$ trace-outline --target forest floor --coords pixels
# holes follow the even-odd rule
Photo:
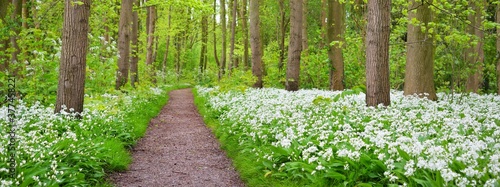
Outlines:
[[[203,187],[218,186],[216,187],[229,186],[233,187],[245,186],[232,165],[231,160],[227,158],[225,152],[220,149],[220,144],[211,131],[204,123],[202,118],[198,112],[193,100],[193,96],[190,89],[184,89],[171,91],[168,104],[163,108],[158,116],[151,120],[147,131],[145,135],[132,150],[133,157],[133,161],[128,171],[112,174],[110,177],[111,181],[118,187],[127,186],[142,187],[169,186],[198,186]]]

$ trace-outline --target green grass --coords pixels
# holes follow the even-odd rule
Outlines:
[[[128,150],[125,148],[124,143],[117,139],[107,139],[103,144],[104,149],[105,151],[103,153],[103,157],[107,159],[106,163],[110,164],[106,167],[111,171],[123,171],[127,170],[129,164],[131,163],[132,159],[130,154]]]

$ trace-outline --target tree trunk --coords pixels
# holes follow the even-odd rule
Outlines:
[[[252,53],[252,71],[253,75],[257,77],[257,81],[254,83],[253,87],[258,88],[262,88],[263,84],[262,75],[263,77],[262,56],[261,42],[260,29],[259,0],[250,0],[250,42]]]
[[[18,63],[19,61],[18,54],[19,56],[20,50],[20,49],[17,42],[20,32],[22,19],[21,21],[22,7],[22,1],[20,0],[12,0],[13,10],[11,14],[11,19],[14,23],[11,28],[14,34],[15,35],[11,35],[10,40],[11,47],[12,49],[10,62],[14,64]],[[17,74],[20,69],[20,67],[13,67],[14,69],[14,75],[18,75]],[[6,67],[9,68],[8,64]]]
[[[118,65],[118,70],[116,76],[116,82],[115,89],[118,90],[127,83],[128,79],[129,68],[130,48],[130,29],[132,14],[132,10],[133,0],[122,0],[120,15],[119,26],[118,48],[119,52]]]
[[[246,68],[250,67],[251,66],[249,63],[249,49],[248,28],[247,4],[247,0],[242,0],[242,5],[241,12],[242,10],[241,17],[242,17],[241,20],[243,40],[243,58],[242,62]]]
[[[148,8],[149,12],[148,10],[147,21],[148,19],[147,26],[147,48],[146,63],[148,66],[152,64],[154,60],[153,56],[154,50],[153,52],[154,40],[155,36],[154,35],[155,31],[156,19],[156,10],[155,6],[151,6],[149,7]]]
[[[232,2],[233,7],[232,8],[232,13],[231,32],[230,51],[230,56],[229,68],[229,73],[231,73],[232,69],[235,67],[236,61],[234,56],[235,42],[236,27],[237,11],[237,0],[231,0]]]
[[[139,35],[138,31],[139,27],[138,14],[137,10],[136,10],[132,12],[132,25],[131,34],[132,56],[130,62],[130,73],[131,85],[134,89],[139,81],[138,72],[138,63],[139,59],[138,54],[139,47],[138,46],[138,39]],[[139,2],[138,0],[134,0],[137,7],[139,7]]]
[[[302,24],[303,22],[302,29],[302,51],[305,51],[307,54],[308,45],[307,28],[307,9],[307,0],[303,0],[303,4],[302,19]]]
[[[214,56],[217,67],[218,73],[218,81],[220,81],[222,77],[221,78],[222,72],[220,65],[221,65],[218,57],[217,48],[217,38],[216,27],[217,29],[216,20],[217,10],[216,8],[217,0],[214,0],[213,7],[214,11],[213,18],[213,33],[214,39],[213,44],[214,52]]]
[[[170,40],[170,34],[167,34],[166,45],[166,49],[163,57],[162,66],[162,70],[165,74],[166,72],[167,63],[169,50]],[[171,21],[172,7],[170,4],[169,8],[168,19],[168,29],[170,33],[171,25]]]
[[[207,59],[207,52],[208,34],[208,19],[206,15],[203,15],[201,21],[201,34],[202,44],[200,56],[199,67],[199,71],[202,75],[203,74],[206,67],[205,66]]]
[[[328,12],[331,12],[328,9],[328,5],[327,0],[321,0],[321,11],[320,15],[321,29],[321,38],[327,38],[327,32],[328,28],[327,23],[327,16]],[[319,43],[320,48],[323,49],[325,45],[325,43],[322,39]]]
[[[90,13],[91,0],[80,0],[83,4],[80,5],[74,4],[72,0],[66,0],[65,3],[62,44],[60,63],[58,85],[57,97],[55,109],[55,113],[59,113],[62,109],[69,109],[69,112],[75,112],[79,113],[83,112],[85,76],[86,70],[86,58],[88,46],[89,19]]]
[[[497,32],[496,47],[497,53],[496,51],[497,59],[496,69],[497,85],[497,94],[500,95],[500,57],[499,59],[500,53],[500,27],[497,27]],[[497,4],[496,15],[496,21],[499,25],[500,23],[500,4]]]
[[[28,23],[29,13],[28,8],[29,10],[29,5],[28,0],[22,0],[22,27],[25,29],[29,28],[28,27]]]
[[[175,68],[178,80],[180,79],[181,69],[181,48],[182,38],[181,34],[177,34],[175,37],[176,55],[176,61]]]
[[[279,50],[279,55],[278,68],[280,72],[283,69],[285,56],[285,44],[286,24],[285,26],[286,17],[285,19],[286,13],[285,8],[285,4],[284,0],[279,0],[280,18],[280,31],[279,46],[280,52]]]
[[[482,21],[482,17],[481,8],[484,2],[483,0],[477,1],[470,1],[469,5],[475,12],[468,16],[468,20],[471,22],[471,26],[467,26],[467,32],[472,35],[476,36],[478,39],[477,45],[473,46],[466,50],[465,57],[466,61],[469,65],[473,72],[473,73],[468,76],[466,84],[466,92],[472,92],[477,93],[480,88],[480,84],[482,80],[482,68],[484,61],[484,52],[483,48],[484,42],[484,34],[482,30],[471,27],[477,25],[481,25]]]
[[[330,74],[329,78],[330,86],[329,85],[330,90],[344,90],[344,69],[343,48],[342,43],[344,43],[343,34],[344,36],[344,5],[339,2],[339,0],[329,0],[328,6],[329,11],[328,14],[327,35],[328,47],[329,49],[328,54],[331,65],[330,68]]]
[[[428,30],[424,32],[420,26],[409,23],[408,25],[407,44],[407,49],[406,68],[404,90],[404,95],[410,95],[417,94],[421,97],[426,97],[431,100],[437,100],[436,91],[434,85],[434,53],[433,38]],[[432,22],[433,16],[428,3],[423,4],[419,1],[415,0],[410,0],[408,9],[413,10],[408,12],[408,20],[416,19],[428,29],[429,22]]]
[[[225,74],[226,62],[227,43],[226,38],[226,27],[227,29],[226,22],[226,14],[225,1],[227,0],[220,0],[219,2],[221,11],[220,16],[221,25],[222,41],[222,52],[220,61],[221,63],[220,67],[221,69],[219,77],[221,77]]]
[[[288,51],[288,58],[286,76],[286,90],[291,91],[296,91],[299,89],[300,71],[300,63],[302,47],[301,45],[302,43],[302,18],[303,4],[302,0],[290,0],[290,39]]]
[[[366,102],[368,106],[377,106],[378,104],[382,104],[386,106],[390,105],[390,95],[389,72],[389,48],[390,26],[390,22],[391,0],[370,0],[368,3],[368,16],[366,46],[366,98]]]

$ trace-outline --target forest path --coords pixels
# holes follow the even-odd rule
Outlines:
[[[185,186],[208,187],[212,186],[223,187],[244,186],[238,174],[233,167],[231,161],[221,149],[218,141],[204,123],[194,104],[193,96],[190,89],[183,89],[170,91],[168,104],[164,106],[159,115],[151,120],[147,131],[145,135],[132,150],[133,157],[133,161],[128,171],[121,173],[115,173],[110,177],[114,184],[119,187],[125,186],[142,187]]]

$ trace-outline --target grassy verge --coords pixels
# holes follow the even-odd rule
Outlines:
[[[124,93],[111,91],[105,94],[88,95],[85,99],[85,109],[81,119],[77,119],[74,114],[67,113],[53,114],[53,106],[44,106],[38,103],[28,104],[20,101],[16,105],[16,153],[17,172],[14,178],[10,178],[9,167],[9,154],[6,150],[8,145],[9,125],[7,121],[7,107],[0,107],[0,161],[0,187],[7,186],[112,186],[106,179],[106,173],[126,170],[131,161],[131,157],[128,150],[144,135],[151,118],[155,117],[168,100],[168,92],[175,89],[183,88],[188,86],[166,86],[159,88],[140,88]]]
[[[244,149],[244,146],[239,146],[238,137],[230,136],[230,134],[218,127],[221,125],[218,119],[218,115],[205,106],[206,99],[202,97],[198,97],[196,89],[193,89],[193,93],[195,97],[195,103],[200,113],[203,117],[206,125],[212,130],[221,144],[223,150],[225,150],[229,158],[231,158],[234,166],[239,173],[241,178],[248,186],[253,187],[281,186],[296,187],[308,186],[307,181],[298,179],[280,179],[268,177],[261,162],[257,162],[258,158],[250,150]]]

